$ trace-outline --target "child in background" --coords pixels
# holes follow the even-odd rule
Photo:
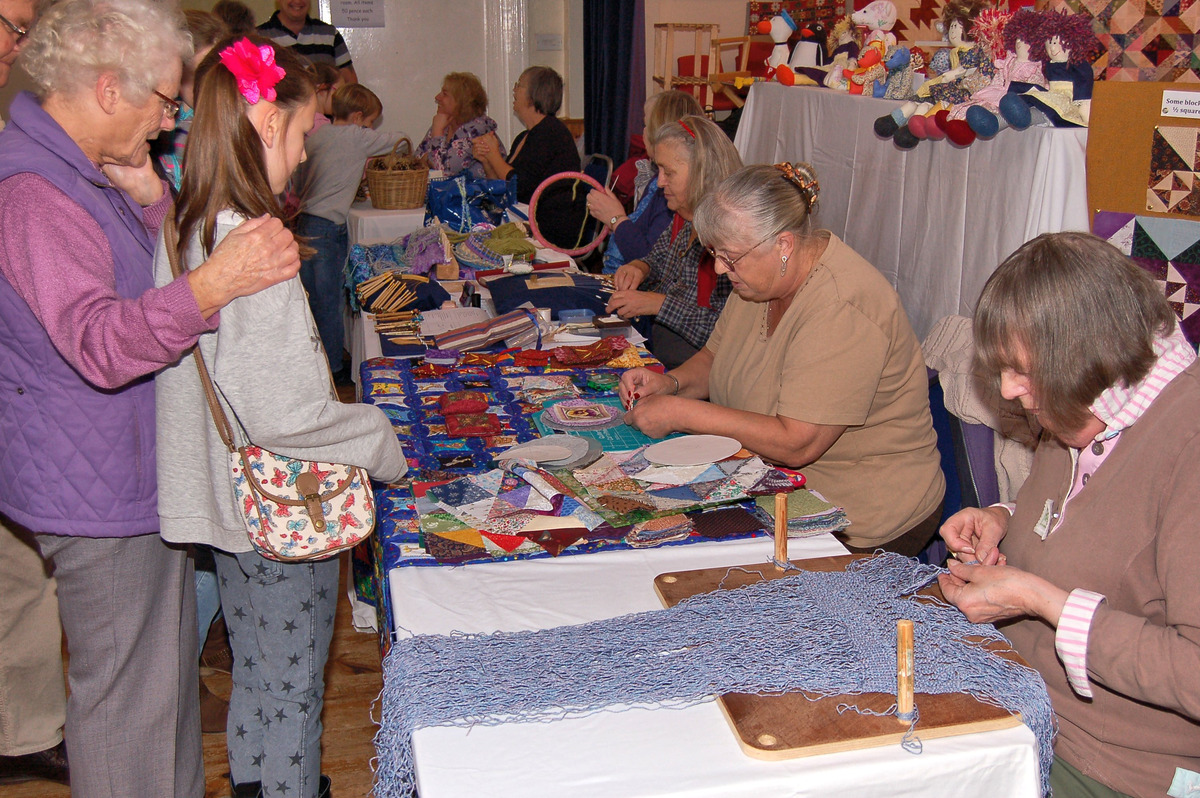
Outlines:
[[[160,533],[172,543],[204,543],[214,547],[221,596],[234,656],[227,742],[233,797],[329,798],[331,781],[320,773],[324,672],[332,636],[339,577],[338,557],[292,564],[266,559],[252,550],[234,494],[228,457],[207,404],[191,351],[156,378]],[[179,264],[185,269],[198,265],[241,220],[281,213],[278,197],[304,153],[305,134],[311,127],[316,109],[315,86],[307,66],[290,50],[256,37],[220,41],[200,66],[194,124],[175,212],[164,225],[179,225]],[[226,305],[219,329],[202,335],[198,343],[241,446],[248,442],[290,457],[358,465],[382,481],[396,481],[405,471],[404,455],[386,416],[376,407],[338,402],[299,279],[294,278]],[[163,286],[174,279],[162,237],[154,261],[156,283]]]
[[[316,253],[302,262],[300,274],[330,365],[338,384],[350,383],[349,367],[343,365],[344,328],[343,317],[344,289],[344,268],[348,254],[347,217],[368,158],[387,153],[404,134],[399,132],[380,132],[372,130],[383,110],[378,96],[361,84],[348,84],[337,90],[332,99],[333,122],[313,132],[306,141],[307,160],[298,171],[296,181],[302,201],[301,212],[297,218],[296,234],[307,238]]]
[[[333,114],[332,107],[332,98],[336,91],[345,85],[345,79],[340,70],[328,63],[321,62],[312,64],[316,82],[317,113],[315,117],[313,129],[309,135],[332,121]]]

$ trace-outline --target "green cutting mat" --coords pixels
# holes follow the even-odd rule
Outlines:
[[[666,439],[664,438],[652,438],[623,423],[616,426],[594,430],[585,430],[581,429],[571,430],[569,434],[595,439],[600,443],[605,451],[628,451]],[[584,397],[597,403],[622,408],[620,398],[616,395],[608,396],[590,396]],[[533,418],[535,425],[544,436],[560,432],[544,425],[539,411]],[[679,437],[680,433],[674,433],[667,438]]]

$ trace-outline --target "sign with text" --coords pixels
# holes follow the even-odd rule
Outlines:
[[[384,0],[331,0],[331,10],[332,24],[337,28],[352,27],[377,28],[384,28]]]
[[[1200,118],[1200,92],[1190,91],[1164,90],[1163,95],[1161,113],[1163,117],[1175,117]]]

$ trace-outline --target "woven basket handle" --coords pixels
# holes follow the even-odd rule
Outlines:
[[[392,154],[395,155],[400,156],[401,154],[399,150],[401,144],[407,144],[407,154],[411,157],[414,153],[414,149],[411,140],[405,136],[397,140],[392,149]]]
[[[192,348],[196,365],[211,413],[222,441],[230,452],[236,452],[231,425],[216,396],[216,392],[198,344]],[[173,213],[168,213],[163,225],[164,244],[173,276],[177,278],[183,273],[179,260],[179,230]]]

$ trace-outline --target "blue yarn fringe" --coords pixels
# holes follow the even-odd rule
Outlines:
[[[1048,793],[1055,720],[1043,679],[1036,671],[994,654],[977,641],[1006,641],[994,626],[969,623],[954,606],[912,596],[945,570],[887,552],[837,573],[804,572],[743,587],[694,596],[671,608],[547,630],[482,634],[421,635],[397,641],[385,660],[381,726],[375,740],[378,757],[375,792],[379,798],[408,798],[416,794],[411,735],[417,728],[549,721],[597,713],[618,705],[657,704],[680,709],[725,693],[779,694],[801,690],[816,696],[855,695],[868,692],[895,693],[896,620],[912,619],[919,651],[914,665],[916,693],[963,693],[1020,715],[1038,739],[1043,794]],[[920,742],[909,730],[903,748],[919,754]],[[591,663],[584,673],[579,663]]]

